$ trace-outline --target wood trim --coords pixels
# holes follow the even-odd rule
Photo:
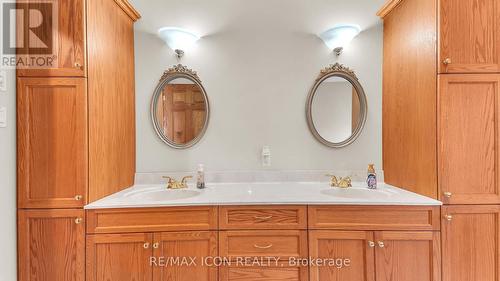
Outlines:
[[[219,225],[220,229],[307,229],[307,206],[221,206],[219,209]]]
[[[388,0],[384,5],[377,13],[376,15],[380,17],[381,18],[383,18],[391,12],[394,8],[400,4],[403,0]]]
[[[309,229],[355,230],[434,230],[436,231],[440,229],[440,206],[310,206],[308,214]]]
[[[129,16],[131,20],[135,22],[136,21],[141,18],[141,16],[137,10],[130,4],[128,0],[114,0],[117,5]]]
[[[199,230],[213,230],[217,229],[217,207],[173,207],[171,208],[144,208],[87,210],[87,233],[120,233],[143,232],[178,231]]]

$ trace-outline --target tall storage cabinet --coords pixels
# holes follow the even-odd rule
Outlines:
[[[134,111],[134,69],[133,24],[140,16],[125,0],[56,0],[58,20],[55,51],[58,61],[49,69],[17,69],[17,129],[18,227],[18,268],[20,281],[85,281],[85,218],[83,205],[133,185],[135,170],[135,142]],[[17,26],[25,31],[27,26]]]
[[[412,191],[434,196],[444,203],[441,222],[442,274],[442,281],[500,281],[500,222],[499,218],[500,198],[500,114],[500,2],[496,0],[391,0],[378,13],[384,20],[384,58],[383,129],[384,169],[387,183],[399,186],[409,186]],[[423,117],[424,112],[430,116]],[[408,161],[412,164],[401,163]]]

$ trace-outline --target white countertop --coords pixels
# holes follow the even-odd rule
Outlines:
[[[223,205],[348,205],[441,205],[441,202],[424,196],[385,184],[379,184],[377,190],[370,190],[362,183],[353,183],[354,187],[346,189],[332,188],[326,183],[306,183],[286,182],[280,183],[275,182],[271,183],[221,183],[207,184],[207,188],[200,190],[191,185],[187,189],[177,190],[167,190],[164,185],[136,185],[87,205],[84,209],[121,208],[184,206]]]

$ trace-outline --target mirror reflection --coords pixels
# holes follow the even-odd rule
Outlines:
[[[152,103],[152,116],[155,129],[162,140],[174,148],[186,148],[195,144],[202,136],[208,123],[209,109],[207,96],[197,76],[193,76],[183,73],[172,73],[166,74],[155,91]]]
[[[317,89],[312,104],[312,117],[315,128],[322,137],[328,141],[334,143],[339,143],[344,141],[350,137],[355,131],[360,120],[359,116],[360,112],[360,102],[356,90],[350,82],[341,77],[332,76],[323,81]]]
[[[308,97],[306,108],[307,123],[312,134],[318,141],[327,146],[335,148],[340,148],[348,145],[355,141],[360,134],[366,122],[367,108],[366,97],[363,88],[354,72],[348,68],[342,65],[337,63],[322,70],[311,90]]]

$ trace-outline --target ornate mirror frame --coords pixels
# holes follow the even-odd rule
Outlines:
[[[192,147],[200,141],[204,135],[207,129],[210,117],[210,107],[208,97],[200,79],[196,72],[178,63],[164,72],[160,80],[153,93],[150,110],[151,118],[155,131],[162,141],[171,147],[177,149],[186,149]],[[177,143],[167,138],[162,132],[163,131],[162,127],[158,122],[156,118],[157,112],[158,98],[162,93],[165,86],[171,81],[178,78],[184,78],[191,81],[200,88],[206,104],[206,118],[202,129],[196,137],[187,143],[183,144]]]
[[[316,139],[321,143],[329,147],[336,148],[341,148],[347,146],[355,141],[361,133],[365,125],[367,116],[367,102],[365,93],[362,86],[354,72],[350,69],[341,64],[336,63],[336,64],[330,66],[323,69],[320,73],[308,95],[306,106],[306,116],[309,129]],[[334,76],[343,78],[350,82],[355,89],[359,99],[360,105],[360,120],[357,126],[349,138],[339,143],[330,142],[321,136],[315,127],[312,116],[312,104],[318,87],[327,79]]]

